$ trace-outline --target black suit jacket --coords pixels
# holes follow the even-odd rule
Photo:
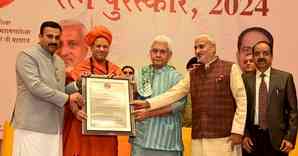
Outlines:
[[[295,85],[293,79],[293,77],[290,73],[271,68],[269,86],[269,104],[267,110],[267,115],[269,132],[272,144],[274,148],[278,150],[280,148],[281,142],[284,139],[289,140],[294,146],[296,139],[298,122],[297,121],[297,101]],[[247,117],[245,131],[245,135],[249,136],[253,125],[254,125],[255,106],[256,96],[256,73],[251,73],[247,74],[243,74],[243,79],[245,84],[247,95]]]

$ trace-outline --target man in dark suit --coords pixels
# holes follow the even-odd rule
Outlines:
[[[294,149],[297,131],[297,100],[295,86],[292,75],[290,73],[278,70],[271,67],[273,58],[273,42],[259,41],[253,46],[253,57],[257,70],[253,73],[244,74],[243,77],[246,89],[248,102],[247,117],[245,132],[245,136],[243,140],[244,155],[249,156],[287,156],[290,150]]]

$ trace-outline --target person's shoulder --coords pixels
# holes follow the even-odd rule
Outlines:
[[[70,72],[68,76],[70,77],[70,79],[76,80],[80,77],[81,73],[86,71],[90,71],[90,63],[89,59],[85,59],[80,62],[80,63],[75,66],[74,67]]]
[[[89,59],[85,59],[81,61],[81,62],[74,66],[73,70],[81,70],[87,68],[85,67],[90,67],[90,60]]]
[[[145,65],[143,66],[138,69],[136,69],[136,74],[135,74],[137,79],[139,80],[143,80],[144,77],[148,77],[146,78],[150,77],[153,70],[150,65]]]
[[[145,65],[140,68],[140,71],[147,71],[148,69],[148,71],[153,69],[150,64],[146,65]]]
[[[236,66],[237,64],[236,63],[231,61],[219,59],[223,64],[226,64],[231,65],[231,66],[235,64]]]
[[[63,62],[64,63],[63,59],[61,57],[56,54],[54,54],[54,57],[56,61],[60,63]]]
[[[109,66],[113,69],[121,70],[120,65],[119,67],[116,63],[115,65],[114,63],[109,61]]]
[[[80,66],[88,64],[90,64],[90,59],[88,58],[86,58],[82,60],[75,66]]]
[[[246,79],[255,78],[256,72],[255,71],[253,72],[242,73],[242,78]]]
[[[31,46],[26,48],[27,49],[22,50],[22,52],[30,55],[31,54],[35,54],[38,50],[39,52],[40,45],[39,44],[35,44]]]
[[[39,53],[37,53],[38,49],[38,45],[34,45],[32,46],[20,51],[17,56],[17,60],[24,59],[35,59],[37,58]]]
[[[282,70],[274,68],[271,68],[271,73],[274,74],[285,77],[287,77],[291,76],[292,78],[292,74],[289,72]]]
[[[29,47],[20,51],[17,56],[17,58],[22,58],[22,56],[30,56],[34,55],[34,51],[36,51],[36,50],[35,46],[30,46],[32,47]]]
[[[117,75],[123,75],[123,73],[120,67],[121,66],[117,66],[119,65],[113,63],[109,61],[108,60],[108,65],[110,69],[110,72]]]
[[[167,69],[168,72],[172,75],[179,78],[180,80],[183,76],[181,73],[171,66],[168,66]]]
[[[121,69],[119,65],[118,67],[118,65],[113,63],[109,61],[108,60],[108,64],[109,68],[112,68],[109,70],[113,71],[111,72],[117,75],[122,75],[123,74]]]
[[[291,73],[286,71],[274,68],[271,68],[271,72],[273,72],[277,74],[286,75],[290,75]]]
[[[179,72],[174,68],[170,67],[169,66],[168,71],[175,74],[180,74],[180,72]]]

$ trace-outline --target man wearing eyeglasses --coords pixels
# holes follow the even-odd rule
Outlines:
[[[216,156],[220,155],[231,156],[241,156],[241,142],[244,131],[247,107],[245,87],[241,76],[241,72],[237,64],[220,59],[216,54],[216,42],[209,34],[202,34],[195,38],[194,45],[194,50],[200,64],[190,71],[188,75],[176,85],[164,93],[159,96],[150,98],[145,101],[135,101],[133,105],[140,110],[145,109],[154,110],[160,108],[165,107],[178,100],[190,93],[192,102],[192,156],[198,156],[202,155],[207,156]]]
[[[123,66],[122,69],[121,69],[125,76],[131,78],[129,77],[133,78],[134,76],[135,71],[133,67],[131,66],[125,65],[127,66]]]
[[[182,98],[182,99],[167,106],[153,111],[147,110],[136,111],[135,116],[137,121],[136,126],[137,130],[136,137],[132,139],[132,156],[181,156],[182,154],[183,148],[181,132],[181,111],[183,108],[187,98]],[[168,65],[168,62],[172,55],[171,40],[166,36],[162,35],[154,38],[149,53],[151,61],[151,64],[143,67],[138,75],[137,82],[137,90],[140,98],[145,99],[156,96],[166,91],[177,83],[182,77],[172,66]]]

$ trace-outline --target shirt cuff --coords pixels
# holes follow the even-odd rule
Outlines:
[[[233,126],[231,132],[232,133],[242,135],[244,135],[244,128],[236,127],[238,126]]]

